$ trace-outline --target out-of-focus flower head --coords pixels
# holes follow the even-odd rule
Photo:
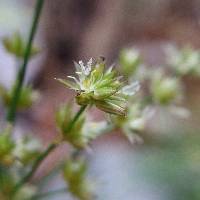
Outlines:
[[[73,112],[74,114],[73,105],[71,104],[63,104],[65,105],[61,105],[56,114],[56,120],[57,126],[61,134],[62,140],[64,140],[68,142],[77,148],[84,148],[88,146],[90,142],[102,133],[103,133],[106,128],[107,128],[107,124],[105,121],[97,122],[93,122],[89,120],[85,120],[87,119],[83,113],[76,122],[73,127],[69,132],[68,127],[72,120]]]
[[[31,86],[23,86],[21,92],[17,107],[17,109],[21,110],[22,109],[26,109],[32,106],[32,104],[38,100],[40,95],[39,96],[39,92],[35,90],[33,90]],[[2,99],[4,105],[8,107],[10,105],[13,95],[14,90],[16,86],[15,85],[10,89],[6,89],[4,86],[0,85],[0,95]]]
[[[63,175],[68,187],[68,189],[72,194],[75,197],[80,200],[90,200],[94,199],[93,194],[93,189],[91,183],[86,176],[87,170],[87,165],[86,161],[82,158],[69,158],[66,162],[64,166],[63,173]]]
[[[137,104],[133,104],[129,105],[129,108],[126,117],[120,117],[122,116],[112,118],[114,123],[115,123],[116,127],[119,127],[122,131],[123,133],[128,139],[131,143],[142,143],[142,138],[137,134],[140,134],[143,130],[144,132],[145,122],[145,116],[141,106],[139,103],[135,103]]]
[[[123,49],[120,53],[119,57],[119,61],[122,72],[126,77],[129,77],[133,75],[141,63],[141,58],[139,53],[140,52],[133,48],[132,48]]]
[[[200,76],[200,52],[199,50],[195,50],[189,47],[188,46],[181,49],[180,50],[175,47],[171,45],[166,48],[167,57],[167,61],[168,65],[172,67],[179,75],[187,75]]]
[[[16,141],[16,146],[13,152],[13,153],[18,160],[24,165],[27,165],[34,161],[34,157],[35,159],[40,153],[42,149],[42,145],[39,140],[34,137],[34,138],[29,135],[19,137]]]
[[[24,185],[26,186],[21,187],[19,191],[17,191],[17,192],[14,196],[13,198],[12,196],[12,200],[25,200],[34,198],[34,195],[36,195],[37,190],[35,186],[28,184]]]
[[[11,127],[9,126],[3,130],[0,134],[0,164],[2,165],[6,165],[4,166],[8,165],[8,166],[13,163],[14,159],[13,155],[13,151],[15,147],[15,144],[13,139],[11,135]]]
[[[3,39],[3,43],[4,47],[8,52],[12,54],[16,57],[20,59],[22,59],[24,57],[26,49],[26,42],[23,40],[22,35],[19,34],[19,32],[14,33],[11,37],[6,37]],[[30,57],[33,57],[39,53],[39,52],[38,48],[34,47],[32,47],[30,55]]]
[[[112,114],[121,115],[125,115],[126,111],[127,99],[128,96],[133,95],[139,90],[139,83],[135,82],[129,85],[125,86],[121,79],[123,77],[118,77],[115,70],[111,67],[107,70],[105,70],[105,64],[104,60],[100,59],[95,63],[91,58],[86,65],[80,60],[79,63],[75,63],[77,78],[73,76],[68,76],[69,79],[73,79],[73,82],[69,80],[61,79],[56,79],[71,89],[75,90],[77,93],[76,100],[79,105],[94,105],[101,110],[108,113]]]
[[[151,84],[150,88],[154,102],[155,102],[162,105],[167,105],[177,100],[178,100],[181,95],[181,86],[179,80],[175,77],[166,77],[168,76],[164,75],[164,72],[160,70],[157,70],[153,75],[151,80]]]
[[[16,185],[16,184],[19,180],[19,172],[16,176],[16,171],[12,170],[10,170],[10,168],[0,165],[0,199],[3,200],[24,200],[31,199],[36,193],[36,187],[32,185],[28,184],[25,185],[20,188],[15,194],[14,196],[12,193],[13,189]]]

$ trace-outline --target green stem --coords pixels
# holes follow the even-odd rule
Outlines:
[[[37,170],[40,165],[45,158],[59,145],[55,143],[53,143],[48,146],[48,147],[35,161],[32,168],[28,174],[22,178],[20,182],[14,187],[12,194],[13,195],[27,182],[29,181]],[[70,132],[76,122],[79,118],[86,108],[86,106],[82,106],[79,110],[74,117],[66,130],[66,131]]]
[[[7,115],[7,121],[14,124],[16,112],[17,106],[19,100],[22,87],[26,71],[28,62],[29,61],[32,45],[36,31],[38,26],[39,20],[44,2],[44,0],[37,0],[37,5],[36,3],[35,11],[31,28],[29,36],[25,53],[23,62],[21,67],[17,75],[16,84],[16,86],[13,93],[13,97]]]
[[[65,130],[66,133],[70,131],[71,131],[71,130],[73,127],[75,123],[82,113],[83,113],[87,106],[81,106],[81,107],[74,117],[69,125]]]
[[[52,197],[54,195],[62,193],[66,193],[67,192],[67,188],[63,188],[56,190],[47,192],[45,193],[34,196],[31,200],[36,200],[44,198],[51,196]]]
[[[21,180],[14,188],[12,194],[13,195],[27,182],[29,181],[32,176],[33,176],[43,160],[49,155],[49,153],[53,151],[57,146],[57,144],[53,143],[51,144],[50,144],[46,150],[40,155],[38,157],[35,161],[32,167],[32,168],[28,174],[24,176]]]

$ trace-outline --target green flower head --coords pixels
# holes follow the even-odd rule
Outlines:
[[[56,79],[71,89],[77,91],[76,100],[79,105],[94,105],[101,110],[108,113],[112,114],[121,115],[125,115],[126,111],[126,107],[127,97],[134,94],[139,90],[139,86],[138,82],[135,82],[130,85],[124,86],[124,84],[121,80],[122,77],[117,76],[116,71],[111,67],[106,70],[105,68],[105,64],[104,60],[100,59],[95,62],[92,58],[85,64],[80,60],[79,63],[75,63],[77,77],[71,76],[67,76],[74,81],[61,79]]]
[[[40,96],[39,92],[33,89],[32,86],[23,86],[21,92],[21,93],[18,104],[17,105],[17,109],[19,110],[23,110],[29,108],[38,100]],[[2,100],[3,104],[7,107],[9,107],[11,103],[14,91],[16,87],[16,84],[15,84],[9,89],[5,88],[4,86],[0,84],[0,97]]]
[[[13,149],[15,148],[15,144],[11,136],[11,126],[9,126],[5,128],[0,134],[0,165],[3,165],[8,166],[12,164],[14,160],[12,153],[13,153]]]
[[[65,162],[63,170],[63,175],[68,187],[68,189],[73,195],[76,199],[81,200],[90,200],[94,199],[94,195],[93,194],[94,190],[94,186],[93,186],[91,181],[87,176],[87,168],[88,168],[86,160],[81,157],[73,158],[71,157]]]
[[[176,72],[178,75],[185,76],[185,75],[200,76],[200,66],[199,68],[200,62],[200,51],[198,50],[193,49],[189,46],[185,46],[185,47],[181,49],[177,49],[176,47],[169,45],[166,49],[167,57],[167,61],[168,65],[172,67]]]
[[[71,103],[65,104],[61,105],[56,113],[56,123],[62,140],[68,142],[76,148],[78,149],[82,149],[88,147],[91,142],[103,133],[107,129],[108,125],[109,124],[105,121],[93,122],[95,121],[88,120],[86,115],[82,114],[78,120],[76,122],[72,129],[69,132],[68,128],[72,120],[73,113],[74,111],[72,102]]]
[[[162,105],[167,105],[171,103],[176,101],[176,100],[180,99],[181,93],[181,86],[179,80],[175,77],[166,77],[162,71],[158,71],[153,75],[151,83],[151,89],[153,100],[157,103],[161,104]]]
[[[129,49],[124,49],[120,52],[119,61],[119,62],[121,66],[121,70],[123,74],[127,77],[129,77],[133,75],[134,75],[134,74],[138,68],[141,63],[141,57],[139,51],[135,50],[137,49],[131,48]]]
[[[19,32],[15,32],[12,36],[8,37],[4,37],[2,42],[4,47],[7,51],[8,52],[18,58],[21,59],[24,57],[26,49],[26,43],[23,38],[23,37]],[[30,56],[31,58],[38,54],[39,53],[39,49],[34,46],[31,49]]]

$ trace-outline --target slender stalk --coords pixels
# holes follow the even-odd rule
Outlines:
[[[16,82],[16,86],[13,93],[13,96],[10,107],[9,107],[7,115],[7,121],[11,123],[14,123],[16,114],[17,105],[19,100],[22,87],[26,71],[28,62],[29,61],[32,45],[36,31],[38,26],[39,20],[44,2],[44,0],[37,0],[35,11],[33,18],[32,24],[29,36],[25,53],[23,62],[21,67],[18,72]]]
[[[55,143],[51,143],[43,153],[39,156],[38,157],[35,161],[32,168],[28,174],[24,176],[21,180],[14,188],[12,194],[13,195],[27,182],[30,180],[35,173],[42,162],[42,161],[59,145]],[[81,106],[79,110],[74,117],[66,130],[67,132],[71,131],[71,130],[76,122],[79,118],[86,108],[86,106]]]
[[[65,131],[66,133],[70,131],[73,127],[75,123],[80,116],[86,108],[88,106],[81,106],[81,107],[74,117],[69,125],[66,129]]]
[[[44,193],[34,196],[31,200],[36,200],[49,197],[50,196],[51,196],[62,193],[66,193],[67,192],[67,188],[62,188],[60,189],[56,189],[58,190],[51,191]]]
[[[50,144],[44,152],[40,155],[38,157],[35,161],[32,167],[32,168],[28,174],[24,176],[21,180],[14,188],[12,194],[13,196],[26,182],[30,181],[29,180],[34,174],[40,165],[41,163],[44,159],[45,158],[49,155],[49,153],[53,151],[57,146],[58,145],[53,143],[51,144]]]

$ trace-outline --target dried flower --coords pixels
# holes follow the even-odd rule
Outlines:
[[[94,62],[91,58],[86,65],[81,61],[79,61],[79,64],[75,62],[76,72],[78,78],[71,76],[67,77],[75,81],[73,82],[69,80],[61,79],[56,79],[71,89],[75,90],[77,93],[76,100],[79,105],[94,105],[101,110],[111,114],[121,115],[125,115],[126,111],[126,101],[128,96],[133,95],[138,91],[139,87],[138,81],[126,86],[125,87],[123,82],[120,82],[121,78],[117,76],[115,71],[111,67],[107,70],[105,70],[105,62],[101,60]]]

